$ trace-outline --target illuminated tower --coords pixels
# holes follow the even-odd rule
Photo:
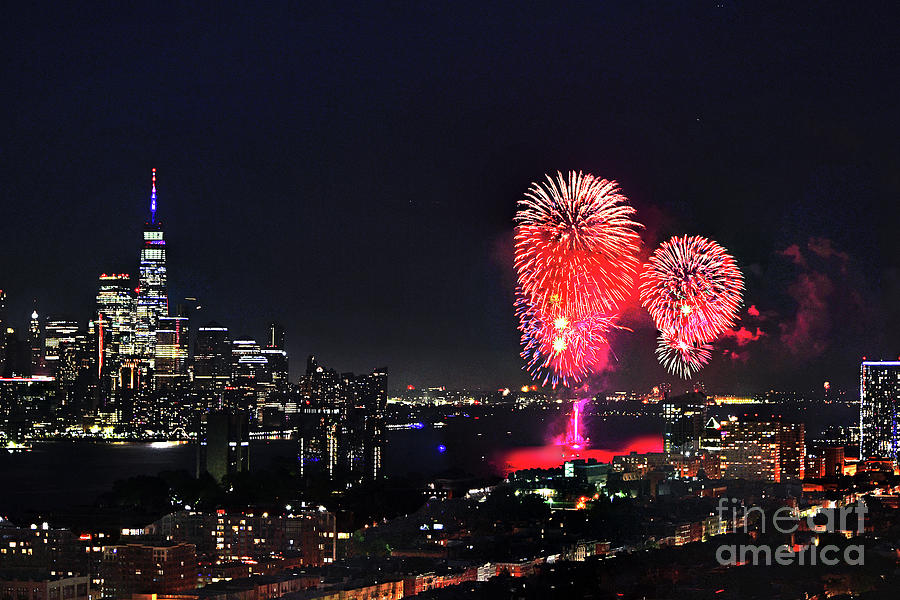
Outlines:
[[[865,361],[861,363],[860,386],[860,459],[873,458],[885,458],[897,460],[900,449],[900,424],[898,420],[900,409],[900,361]]]
[[[276,322],[271,322],[268,327],[268,331],[266,348],[262,350],[262,354],[266,357],[268,364],[272,383],[277,387],[282,387],[288,383],[288,357],[285,348],[285,335],[284,328]]]
[[[377,368],[370,374],[360,377],[364,384],[363,388],[365,392],[361,399],[364,413],[364,434],[366,447],[364,456],[365,466],[364,479],[377,479],[383,474],[383,459],[385,420],[385,416],[387,404],[387,368]]]
[[[4,365],[6,358],[6,342],[5,344],[7,330],[6,305],[6,294],[4,290],[0,289],[0,374],[2,374],[4,370]]]
[[[721,468],[725,478],[781,482],[794,481],[802,481],[805,474],[805,424],[785,422],[781,418],[755,417],[746,416],[740,419],[721,421],[722,448],[719,455]]]
[[[157,219],[156,172],[153,168],[149,219],[145,224],[143,232],[143,245],[140,256],[140,271],[137,295],[135,332],[135,353],[152,365],[155,361],[155,351],[156,331],[160,318],[168,315],[167,279],[166,266],[166,249],[162,225]]]
[[[29,331],[29,341],[31,364],[31,376],[44,374],[44,368],[42,346],[42,329],[38,312],[34,310],[31,315]]]
[[[96,301],[96,321],[98,344],[103,344],[98,358],[102,359],[101,370],[113,380],[112,389],[117,388],[122,362],[135,353],[135,328],[134,319],[136,307],[136,302],[129,274],[104,274],[99,276],[99,289]]]
[[[266,348],[272,349],[285,350],[285,332],[283,326],[276,322],[270,322],[268,326],[268,332]]]

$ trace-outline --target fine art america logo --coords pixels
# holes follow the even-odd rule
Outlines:
[[[719,520],[730,519],[737,531],[738,524],[743,523],[743,531],[747,534],[751,517],[759,517],[760,533],[765,535],[768,522],[772,525],[775,532],[788,535],[797,532],[804,521],[810,532],[821,533],[863,534],[865,529],[865,514],[869,511],[862,498],[854,507],[822,508],[802,514],[795,508],[786,506],[776,509],[768,519],[764,509],[757,506],[738,506],[738,499],[720,498],[717,509]],[[792,565],[820,565],[833,566],[842,562],[847,565],[856,566],[864,564],[864,546],[860,544],[841,547],[831,544],[814,543],[797,549],[784,544],[775,547],[765,544],[720,545],[715,554],[719,564],[724,566],[741,564],[768,565],[776,564],[785,566]]]

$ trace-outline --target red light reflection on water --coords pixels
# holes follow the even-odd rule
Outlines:
[[[577,458],[586,459],[593,458],[601,462],[611,462],[613,456],[627,454],[631,452],[643,453],[654,452],[661,452],[663,448],[662,437],[658,435],[645,435],[632,438],[626,443],[614,448],[597,448],[581,449],[570,446],[551,444],[540,446],[532,446],[515,448],[499,454],[493,461],[494,465],[504,474],[521,469],[538,468],[553,468],[561,466],[565,461]]]

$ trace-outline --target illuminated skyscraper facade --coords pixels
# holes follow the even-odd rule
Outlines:
[[[143,231],[143,245],[140,256],[140,271],[137,298],[135,332],[135,353],[153,365],[155,360],[156,331],[161,317],[168,316],[167,276],[166,263],[166,244],[162,227],[157,218],[156,173],[153,168],[150,208],[150,214]]]
[[[45,375],[45,369],[43,357],[43,352],[42,329],[40,322],[40,317],[36,309],[32,312],[29,329],[29,341],[31,364],[31,376]]]
[[[288,382],[288,358],[285,347],[285,332],[283,327],[275,322],[271,322],[268,327],[268,331],[266,347],[262,350],[262,354],[266,357],[272,384],[277,388],[283,388]]]
[[[66,344],[73,344],[76,340],[79,329],[77,321],[68,319],[52,318],[48,317],[45,325],[44,346],[44,358],[48,371],[49,375],[56,375]]]
[[[720,453],[720,465],[724,477],[729,478],[778,482],[799,481],[803,479],[805,474],[805,426],[801,423],[790,423],[775,419],[744,418],[737,420],[722,420],[721,428],[722,443]]]
[[[664,451],[669,453],[696,454],[699,450],[704,426],[706,422],[706,395],[695,393],[691,393],[680,396],[665,399],[661,404],[665,426],[664,433]]]
[[[120,387],[120,370],[124,361],[135,353],[135,326],[136,300],[129,274],[104,274],[99,276],[99,288],[96,300],[96,317],[94,324],[98,347],[98,358],[101,362],[100,370],[103,375],[110,377],[112,390]]]
[[[861,363],[860,380],[860,458],[886,458],[897,460],[900,452],[900,423],[898,423],[898,409],[900,409],[900,361],[865,361]]]
[[[160,318],[156,329],[154,378],[157,389],[166,389],[180,382],[186,382],[188,377],[187,365],[189,356],[189,322],[187,316],[165,316]]]

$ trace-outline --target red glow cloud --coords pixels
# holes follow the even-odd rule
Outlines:
[[[809,357],[819,355],[826,349],[828,336],[831,329],[831,324],[828,312],[828,299],[834,288],[832,281],[827,275],[817,272],[801,273],[796,282],[789,287],[788,292],[798,304],[797,312],[793,320],[782,324],[780,340],[791,352]]]
[[[792,259],[794,263],[802,267],[807,268],[807,262],[800,249],[797,244],[793,244],[780,253]]]
[[[766,335],[759,327],[757,327],[755,333],[742,326],[739,330],[731,330],[725,331],[722,335],[723,338],[732,339],[741,347],[745,346],[750,343],[760,339]]]
[[[839,251],[833,248],[831,240],[827,238],[811,238],[808,243],[809,250],[822,258],[828,259],[834,257],[839,259],[846,264],[850,259],[849,255],[845,252]]]
[[[758,317],[760,316],[760,312],[756,307],[755,305],[751,305],[747,311],[749,316]]]

